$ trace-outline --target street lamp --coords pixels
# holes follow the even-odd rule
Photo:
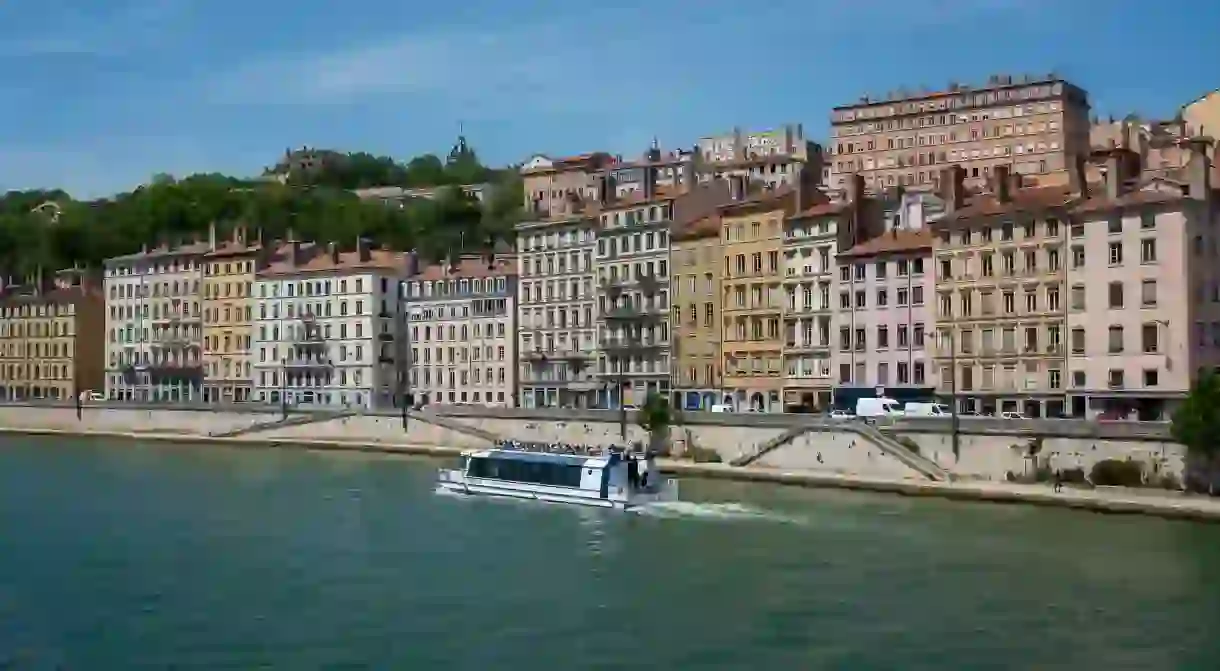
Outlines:
[[[287,356],[281,358],[280,400],[281,406],[282,419],[287,420],[288,415],[287,390]]]
[[[952,450],[956,460],[960,458],[960,426],[956,377],[957,373],[956,364],[956,353],[954,327],[950,327],[947,331],[937,333],[935,337],[938,345],[943,345],[947,338],[950,358],[951,431]]]

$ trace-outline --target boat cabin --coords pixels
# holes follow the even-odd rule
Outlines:
[[[636,492],[649,490],[660,485],[661,479],[652,459],[624,454],[614,451],[602,456],[589,456],[502,450],[487,450],[466,454],[462,471],[467,479],[478,479],[538,486],[577,489],[602,499],[622,499]]]

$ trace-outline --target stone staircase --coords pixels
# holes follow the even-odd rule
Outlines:
[[[359,413],[355,411],[344,411],[334,412],[316,411],[305,414],[290,415],[286,418],[258,422],[248,426],[225,431],[209,432],[207,436],[217,438],[230,438],[283,428],[324,422],[353,416]]]
[[[937,481],[948,481],[953,478],[950,473],[932,460],[918,453],[911,450],[892,436],[882,432],[874,426],[862,423],[852,428],[861,436],[871,441],[884,452],[930,480]]]
[[[790,443],[816,427],[805,425],[789,429],[757,446],[754,451],[736,458],[728,462],[733,466],[749,466],[770,452]]]
[[[424,411],[408,411],[407,418],[416,420],[479,439],[484,440],[493,444],[506,438],[464,422],[445,417],[439,416],[433,413]]]

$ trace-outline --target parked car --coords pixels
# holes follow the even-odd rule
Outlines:
[[[866,397],[858,399],[855,412],[856,417],[864,419],[872,419],[880,417],[898,418],[904,415],[902,407],[896,400],[886,397]]]
[[[1027,419],[1022,413],[1018,412],[1005,411],[1000,413],[999,417],[1002,419],[1011,420],[1022,420]]]
[[[903,410],[906,417],[947,417],[951,416],[952,412],[948,405],[930,402],[907,402]]]
[[[856,417],[847,410],[837,409],[829,411],[828,418],[832,420],[850,420]]]

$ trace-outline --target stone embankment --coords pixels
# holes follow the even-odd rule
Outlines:
[[[1057,468],[1088,467],[1103,458],[1134,458],[1170,472],[1182,469],[1182,448],[1157,433],[1158,427],[1119,428],[1123,435],[1106,434],[1103,425],[1063,424],[1051,435],[1046,425],[963,423],[957,459],[952,453],[950,436],[931,424],[908,423],[875,429],[800,415],[712,415],[688,415],[671,431],[677,453],[693,447],[716,451],[726,464],[697,464],[680,460],[668,462],[665,469],[684,476],[713,477],[994,501],[1018,501],[1112,512],[1140,512],[1172,517],[1220,519],[1220,504],[1194,497],[1094,490],[1053,494],[1048,487],[1004,483],[1007,473],[1024,473],[1035,462]],[[495,438],[608,445],[623,443],[618,413],[602,411],[549,411],[471,407],[452,408],[442,413],[412,412],[405,425],[397,412],[373,413],[296,412],[284,421],[277,408],[247,406],[218,408],[131,406],[85,407],[79,416],[72,406],[0,405],[0,430],[12,432],[115,436],[256,446],[274,445],[452,456],[466,449],[486,447]],[[627,441],[647,440],[639,426],[626,425]],[[1039,458],[1029,455],[1030,441],[1040,440]]]

